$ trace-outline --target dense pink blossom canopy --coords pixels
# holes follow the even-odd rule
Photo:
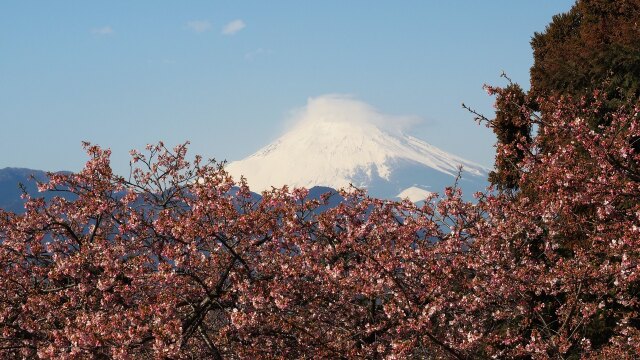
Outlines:
[[[256,202],[242,179],[235,183],[222,167],[197,157],[188,162],[186,143],[170,150],[161,143],[132,154],[132,174],[126,179],[111,173],[109,151],[86,143],[89,160],[81,173],[52,175],[40,190],[65,194],[50,201],[26,195],[26,213],[16,214],[0,211],[0,358],[165,358],[169,359],[352,358],[499,358],[634,357],[640,354],[640,263],[640,156],[631,140],[640,138],[639,106],[626,106],[610,116],[608,126],[593,130],[583,120],[597,109],[597,101],[588,108],[548,99],[542,103],[555,120],[541,128],[546,142],[558,138],[557,151],[541,152],[540,140],[533,138],[520,165],[523,177],[536,186],[536,196],[491,192],[477,195],[477,202],[464,202],[457,187],[446,188],[442,197],[433,196],[420,205],[369,198],[356,189],[340,192],[345,199],[339,206],[321,212],[316,210],[325,200],[308,200],[306,189],[273,189]],[[538,118],[532,112],[528,116],[534,124]],[[514,151],[505,146],[497,152]]]

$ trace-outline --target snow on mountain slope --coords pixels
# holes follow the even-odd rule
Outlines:
[[[394,198],[405,189],[418,185],[421,189],[428,188],[434,192],[441,192],[444,186],[452,185],[460,165],[464,168],[462,179],[464,183],[474,184],[472,191],[483,189],[487,172],[485,168],[439,149],[414,137],[403,134],[403,127],[411,118],[392,117],[380,113],[365,103],[341,96],[325,96],[309,100],[306,108],[298,114],[298,120],[293,129],[262,149],[243,160],[232,162],[226,169],[236,178],[244,175],[253,191],[261,191],[284,185],[299,187],[327,186],[337,189],[351,185],[367,188],[372,196]]]
[[[402,199],[408,199],[412,202],[417,202],[422,201],[432,194],[432,192],[423,189],[416,186],[411,186],[400,193],[395,197]]]

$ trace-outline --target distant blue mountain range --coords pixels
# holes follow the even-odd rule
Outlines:
[[[6,211],[10,211],[16,213],[20,213],[24,212],[24,201],[21,197],[23,191],[19,184],[24,185],[24,189],[33,197],[43,197],[48,200],[54,196],[60,196],[60,193],[38,192],[37,187],[37,181],[43,182],[47,180],[47,172],[45,171],[23,168],[5,168],[0,170],[0,208]],[[334,195],[329,198],[328,204],[319,208],[318,211],[322,211],[337,206],[343,199],[335,190],[329,187],[315,186],[309,190],[308,199],[319,199],[323,194],[331,192]],[[261,195],[254,193],[252,197],[253,201],[260,201]]]
[[[44,171],[22,168],[5,168],[0,170],[0,208],[9,211],[19,213],[24,211],[24,201],[21,197],[23,191],[20,187],[20,183],[31,196],[45,196],[45,198],[49,198],[53,196],[52,194],[43,194],[38,192],[37,187],[37,181],[46,181],[48,174]]]

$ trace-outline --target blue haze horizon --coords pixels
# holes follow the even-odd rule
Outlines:
[[[0,167],[23,167],[46,170],[80,170],[87,160],[80,143],[85,140],[113,149],[112,166],[120,175],[128,172],[129,150],[162,140],[169,146],[191,140],[190,153],[223,160],[240,160],[285,133],[291,112],[306,105],[307,99],[329,94],[348,94],[388,114],[417,117],[423,121],[412,129],[411,134],[449,152],[486,166],[493,164],[495,138],[489,129],[474,123],[473,117],[459,106],[463,102],[485,114],[492,115],[492,99],[482,89],[483,83],[505,85],[499,74],[503,71],[527,89],[532,56],[529,40],[535,31],[543,31],[554,15],[569,10],[574,1],[413,1],[399,2],[332,1],[316,2],[204,1],[180,2],[158,1],[43,2],[8,0],[0,3]]]

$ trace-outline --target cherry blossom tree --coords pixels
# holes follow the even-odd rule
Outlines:
[[[51,174],[39,190],[61,194],[49,201],[25,194],[25,214],[0,211],[0,358],[165,358],[169,359],[324,358],[453,358],[572,358],[633,357],[639,354],[640,157],[633,140],[640,138],[639,105],[629,104],[608,115],[607,126],[594,130],[583,120],[598,110],[599,101],[576,102],[550,98],[536,101],[553,120],[540,129],[544,134],[498,147],[497,152],[517,161],[518,178],[534,190],[478,193],[476,202],[464,202],[456,185],[444,190],[442,196],[433,195],[420,204],[369,198],[361,189],[341,190],[344,201],[332,209],[318,211],[329,199],[309,200],[305,189],[274,189],[255,199],[243,178],[236,183],[217,162],[187,158],[187,143],[170,149],[160,142],[143,152],[132,151],[132,172],[125,178],[111,172],[109,150],[85,143],[89,159],[84,169],[76,174]],[[521,117],[534,126],[542,120],[524,106]],[[510,89],[489,88],[490,93],[502,94]]]

